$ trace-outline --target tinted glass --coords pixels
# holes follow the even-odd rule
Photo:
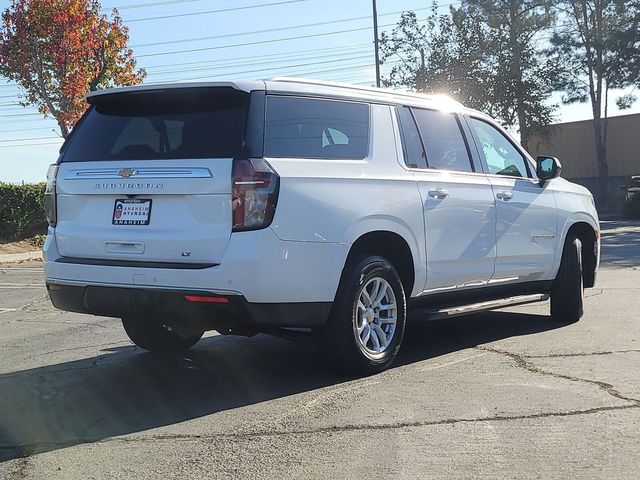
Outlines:
[[[212,158],[235,157],[241,153],[249,95],[229,88],[190,89],[116,94],[95,98],[94,104],[76,128],[64,149],[62,162],[79,161],[193,158]]]
[[[367,156],[369,138],[369,108],[367,104],[349,102],[292,97],[268,96],[267,101],[264,150],[267,157],[311,158],[332,159],[361,159]]]
[[[523,156],[509,140],[505,135],[493,126],[481,120],[474,118],[470,118],[470,124],[472,129],[474,129],[476,136],[480,143],[480,150],[483,155],[489,171],[492,174],[521,177],[528,177],[525,158]]]
[[[406,107],[401,107],[397,109],[402,136],[405,164],[411,168],[427,168],[426,157],[416,125],[410,110]]]
[[[412,109],[426,150],[427,163],[430,168],[469,172],[473,171],[466,144],[456,117],[452,114],[437,111],[417,109]]]

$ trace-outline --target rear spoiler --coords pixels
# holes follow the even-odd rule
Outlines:
[[[177,89],[228,87],[249,93],[255,90],[265,90],[265,81],[260,81],[243,80],[245,81],[230,81],[208,82],[192,82],[165,84],[141,85],[105,89],[87,92],[85,95],[86,100],[91,104],[95,104],[96,99],[103,96],[116,94],[127,93],[162,91]]]

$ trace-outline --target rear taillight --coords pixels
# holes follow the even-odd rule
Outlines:
[[[242,231],[262,229],[270,225],[274,216],[277,202],[279,186],[279,177],[266,161],[258,159],[233,160],[232,178],[232,209],[233,231]]]
[[[58,165],[49,165],[47,173],[47,181],[45,193],[45,203],[46,217],[49,225],[52,227],[56,227],[57,217],[56,192],[56,178],[58,169]]]

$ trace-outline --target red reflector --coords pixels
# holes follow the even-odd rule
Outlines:
[[[191,302],[212,303],[229,303],[229,299],[225,297],[208,296],[186,295],[185,299]]]

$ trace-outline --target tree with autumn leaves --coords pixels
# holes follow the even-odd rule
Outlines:
[[[111,17],[100,13],[101,8],[98,0],[12,0],[12,4],[2,15],[2,25],[0,31],[0,74],[19,85],[23,90],[21,101],[23,105],[35,105],[43,115],[50,115],[56,119],[63,137],[67,136],[86,108],[85,93],[96,89],[139,84],[147,73],[142,69],[137,69],[132,50],[128,46],[128,29],[124,26],[117,10],[113,9]]]

